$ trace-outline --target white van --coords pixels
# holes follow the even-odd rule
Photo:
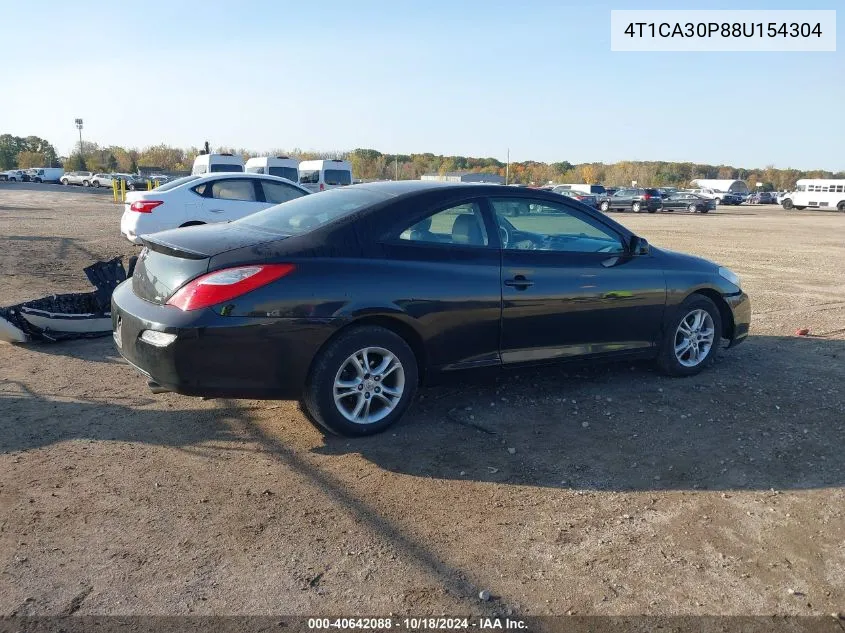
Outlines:
[[[347,161],[334,159],[330,160],[318,160],[304,161],[299,164],[299,184],[313,192],[323,191],[340,186],[351,185],[353,181],[351,164]]]
[[[202,154],[197,156],[194,161],[191,175],[202,175],[207,173],[226,172],[244,172],[244,165],[242,157],[227,153],[222,154]]]
[[[245,171],[249,173],[266,174],[285,178],[295,183],[299,183],[299,160],[284,156],[277,156],[275,157],[255,157],[251,158],[246,162]]]

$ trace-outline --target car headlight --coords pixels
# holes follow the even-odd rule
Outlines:
[[[738,288],[740,287],[740,277],[735,273],[729,269],[724,267],[719,267],[718,271],[721,276],[728,281],[734,285]]]

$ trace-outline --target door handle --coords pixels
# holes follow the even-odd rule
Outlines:
[[[517,275],[512,279],[504,280],[504,284],[507,286],[514,287],[519,290],[524,290],[534,285],[534,282],[529,280],[523,275]]]
[[[221,209],[210,209],[208,210],[212,213],[221,213],[224,211]]]

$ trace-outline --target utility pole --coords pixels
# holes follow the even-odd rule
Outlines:
[[[509,148],[507,148],[506,169],[505,184],[507,185],[509,182]]]

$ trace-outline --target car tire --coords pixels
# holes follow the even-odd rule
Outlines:
[[[845,201],[840,201],[837,205],[837,210],[840,212],[845,212]]]
[[[722,204],[722,202],[721,198],[716,197],[714,201],[715,201],[716,205],[718,206]]]
[[[92,182],[92,184],[94,188],[100,188],[100,182],[97,180],[96,180]]]
[[[418,382],[417,360],[412,349],[404,339],[392,331],[378,326],[353,326],[343,331],[322,350],[313,362],[303,395],[303,404],[309,419],[321,429],[330,433],[351,437],[367,436],[383,431],[401,418],[412,401]],[[365,370],[364,363],[366,357],[369,370],[382,368],[385,373],[375,374]],[[371,409],[373,402],[379,406],[375,412]],[[389,388],[391,396],[386,397]]]
[[[128,190],[133,191],[135,191],[136,188],[134,184],[129,184],[128,186]]]
[[[657,365],[663,373],[672,376],[688,376],[696,374],[713,362],[721,342],[722,328],[720,312],[712,300],[704,295],[693,294],[680,305],[665,331],[657,360]]]
[[[689,213],[696,213],[698,210],[697,206],[694,204],[690,204],[687,209]]]
[[[794,208],[792,200],[788,198],[787,198],[782,201],[782,208],[786,210],[790,210]]]
[[[86,180],[83,180],[82,184],[86,187],[90,187],[91,185],[90,181]]]
[[[9,178],[10,183],[11,182],[15,182],[17,181],[15,177],[10,177],[12,178]]]
[[[793,208],[800,211],[805,209],[808,207],[804,206],[794,206]]]
[[[638,202],[633,202],[631,208],[634,213],[639,213],[641,210],[641,204]]]
[[[69,181],[65,178],[61,180],[61,184],[65,186],[67,186],[69,185]]]
[[[609,202],[608,201],[605,201],[601,202],[599,207],[602,212],[608,212],[610,208]]]

